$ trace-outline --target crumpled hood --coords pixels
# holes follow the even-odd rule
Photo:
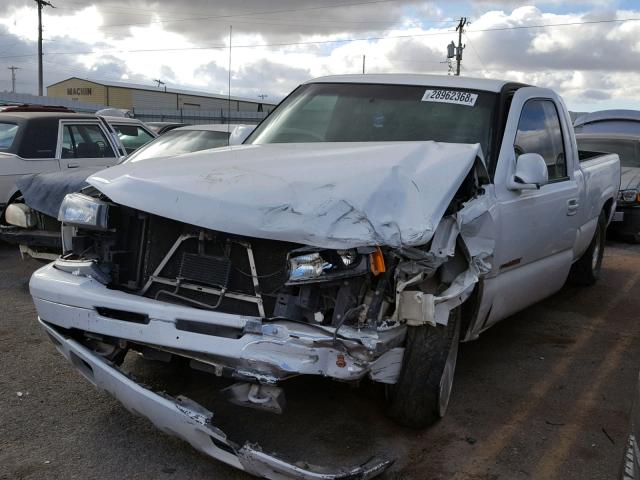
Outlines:
[[[621,181],[620,190],[633,189],[640,189],[640,168],[632,167],[623,167],[621,170]]]
[[[431,238],[450,201],[480,153],[480,145],[427,142],[370,142],[366,143],[323,143],[248,145],[193,153],[151,162],[127,163],[104,170],[90,177],[87,181],[117,203],[172,219],[214,230],[252,237],[286,241],[326,248],[351,248],[364,245],[415,246],[427,243]]]
[[[67,194],[79,191],[88,185],[86,179],[91,175],[105,168],[103,167],[87,167],[71,171],[62,171],[49,173],[28,175],[24,176],[17,181],[17,188],[21,193],[26,204],[33,209],[57,219],[61,203]]]

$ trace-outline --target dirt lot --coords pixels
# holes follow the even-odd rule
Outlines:
[[[602,279],[597,286],[585,289],[568,287],[550,299],[515,316],[485,333],[478,342],[462,345],[452,400],[447,417],[429,430],[418,432],[397,427],[382,416],[382,393],[370,385],[360,389],[320,379],[292,381],[287,390],[289,409],[285,415],[277,416],[229,406],[215,401],[217,381],[177,364],[165,365],[134,357],[127,360],[127,366],[153,384],[163,385],[170,394],[185,393],[216,410],[215,423],[237,441],[248,439],[261,443],[265,450],[283,452],[288,458],[341,465],[362,461],[375,453],[384,453],[398,459],[384,479],[610,479],[616,476],[626,435],[632,393],[640,364],[640,328],[636,312],[640,311],[640,248],[616,243],[608,246]],[[0,244],[0,288],[2,303],[0,326],[0,479],[62,478],[67,479],[249,479],[245,475],[201,455],[185,443],[159,432],[142,418],[134,417],[106,394],[95,390],[71,369],[38,327],[27,287],[29,276],[41,264],[20,260],[16,250]]]

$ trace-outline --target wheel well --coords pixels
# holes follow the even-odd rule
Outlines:
[[[603,211],[605,212],[607,217],[607,221],[610,219],[612,212],[611,210],[613,205],[613,198],[609,198],[605,203],[603,207]]]
[[[461,304],[461,320],[460,339],[464,341],[476,322],[482,321],[478,318],[478,310],[480,306],[482,284],[481,280],[475,287],[469,298]]]
[[[6,207],[15,202],[18,198],[22,196],[21,192],[20,191],[16,191],[10,198],[6,204],[5,209],[1,212],[0,217],[0,224],[4,224],[5,222],[5,213]]]

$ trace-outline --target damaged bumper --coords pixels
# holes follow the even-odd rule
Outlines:
[[[286,462],[274,456],[266,454],[257,446],[248,443],[241,447],[229,440],[224,433],[211,423],[213,412],[184,397],[174,398],[154,392],[142,386],[74,340],[65,336],[50,325],[39,320],[60,353],[64,355],[81,374],[97,387],[114,396],[131,412],[146,417],[160,430],[189,442],[193,447],[207,455],[251,474],[274,480],[295,479],[369,479],[383,472],[392,462],[386,459],[373,459],[362,465],[332,473],[326,473],[317,469],[306,469]]]
[[[338,336],[333,329],[282,320],[266,322],[257,317],[234,315],[185,307],[108,289],[105,285],[92,278],[62,271],[49,264],[33,274],[30,284],[30,289],[39,316],[48,323],[67,329],[74,329],[115,338],[184,356],[208,367],[213,373],[242,380],[257,381],[263,384],[273,384],[290,377],[303,374],[325,376],[344,381],[357,380],[367,376],[381,383],[395,383],[400,371],[404,349],[396,346],[402,343],[402,329],[382,333],[360,331],[344,328]]]
[[[12,226],[2,226],[0,229],[0,240],[4,241],[11,244],[24,245],[32,247],[44,247],[61,252],[62,246],[61,236],[59,231],[40,230],[28,229]]]

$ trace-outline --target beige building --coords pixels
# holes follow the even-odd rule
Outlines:
[[[229,109],[227,96],[191,91],[160,88],[149,86],[112,82],[87,80],[76,77],[72,77],[65,80],[47,86],[47,96],[93,104],[131,110],[140,109],[183,109],[209,111],[225,110]],[[236,97],[231,96],[231,107],[232,111],[253,112],[270,112],[276,105],[258,100]]]

